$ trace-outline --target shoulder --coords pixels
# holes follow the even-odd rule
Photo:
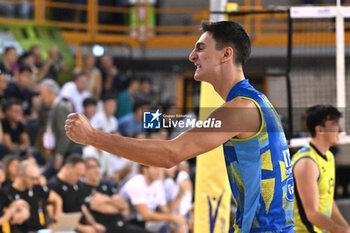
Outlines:
[[[127,114],[119,119],[119,124],[121,124],[132,121],[134,116],[133,113],[128,113],[130,114]]]
[[[76,87],[75,83],[72,81],[68,81],[70,82],[66,82],[62,87],[61,91],[63,91],[67,89],[72,89]]]
[[[261,119],[260,112],[256,104],[251,100],[238,97],[234,99],[225,103],[219,107],[214,110],[210,115],[211,118],[215,118],[217,120],[221,120],[224,129],[229,131],[238,132],[256,132],[261,125]]]
[[[144,177],[141,175],[137,175],[133,177],[125,184],[126,189],[127,188],[131,188],[135,187],[144,188],[146,186],[145,183]]]
[[[304,159],[308,159],[314,162],[314,163],[318,163],[316,162],[315,153],[312,149],[311,149],[309,145],[307,145],[296,151],[298,152],[294,154],[292,158],[292,166],[296,165],[295,164],[299,163],[300,160]]]
[[[57,187],[62,185],[62,183],[57,177],[57,176],[53,177],[48,181],[48,187],[52,189],[58,188]]]
[[[299,159],[293,164],[293,173],[296,178],[300,178],[313,177],[319,177],[319,168],[317,163],[312,157],[308,156],[304,156]]]
[[[189,179],[189,177],[188,173],[184,171],[180,171],[176,179],[177,184],[178,183],[181,183],[183,180],[188,179]]]

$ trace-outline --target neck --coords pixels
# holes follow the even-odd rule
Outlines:
[[[8,69],[12,68],[11,67],[11,65],[9,61],[5,59],[3,61],[4,66]]]
[[[148,186],[152,183],[150,179],[148,179],[148,176],[147,178],[144,174],[143,176],[145,181]]]
[[[53,97],[52,95],[49,101],[49,105],[52,106],[54,105],[56,100],[58,97],[53,95]]]
[[[15,188],[15,189],[20,191],[24,191],[26,190],[25,187],[24,183],[21,179],[17,178],[16,177],[12,184],[13,188]]]
[[[12,128],[16,128],[18,124],[18,122],[17,121],[8,119],[9,123],[11,127]]]
[[[311,142],[323,155],[329,150],[330,146],[326,141],[321,138],[315,137],[316,138],[311,138]]]
[[[65,173],[64,168],[61,169],[61,170],[57,175],[58,178],[62,181],[66,183],[70,183],[66,181],[69,180],[65,178],[68,177],[66,175],[66,171]]]
[[[242,68],[238,68],[235,66],[230,66],[226,69],[227,68],[221,70],[223,71],[219,74],[220,77],[216,79],[211,83],[213,86],[216,92],[220,95],[223,100],[226,100],[227,96],[228,96],[229,92],[232,88],[234,86],[239,82],[245,79],[244,74]]]

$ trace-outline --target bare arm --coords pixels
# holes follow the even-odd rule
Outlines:
[[[146,165],[170,168],[180,162],[216,148],[234,136],[245,138],[254,135],[259,130],[261,123],[260,114],[254,103],[248,100],[239,99],[226,103],[212,112],[209,117],[222,121],[222,129],[212,129],[198,128],[192,129],[169,141],[165,140],[145,140],[122,137],[122,136],[110,134],[94,129],[83,115],[79,114],[70,114],[67,119],[65,128],[67,134],[72,140],[82,144],[89,144],[100,149]],[[246,107],[247,111],[241,109]]]
[[[48,201],[53,204],[55,208],[53,209],[55,210],[52,217],[55,220],[57,220],[60,214],[61,216],[62,212],[62,205],[63,205],[61,197],[54,191],[51,190],[49,194]]]
[[[28,134],[25,132],[23,132],[20,136],[21,144],[20,146],[21,150],[25,150],[28,149],[29,145],[30,147],[30,142]]]
[[[347,222],[344,218],[339,210],[339,209],[335,201],[334,200],[333,205],[331,219],[337,223],[342,226],[347,227],[349,226]]]
[[[317,181],[319,173],[318,167],[314,161],[308,158],[304,158],[299,161],[294,167],[293,171],[297,188],[302,204],[306,214],[307,218],[312,224],[329,232],[338,233],[350,232],[350,228],[340,225],[332,219],[323,214],[319,212],[318,206],[319,202],[319,194],[318,190]]]
[[[182,182],[179,186],[179,192],[175,199],[171,201],[168,204],[167,202],[167,206],[168,208],[170,213],[174,212],[178,207],[182,199],[182,198],[186,191],[184,186]]]
[[[87,222],[93,227],[96,232],[101,233],[106,231],[104,230],[106,230],[104,226],[96,222],[94,218],[88,209],[84,204],[81,209],[85,217]]]
[[[129,208],[128,203],[115,194],[112,196],[108,196],[104,194],[96,192],[90,202],[90,208],[95,211],[106,214],[114,214],[121,213],[125,216],[129,216]]]
[[[0,123],[0,142],[4,142],[4,134],[1,122]]]
[[[182,223],[182,216],[168,213],[150,212],[146,204],[138,204],[134,206],[137,211],[142,217],[144,221],[165,221],[171,223],[173,222]]]
[[[38,76],[38,81],[45,77],[45,76],[47,73],[50,67],[53,62],[53,59],[49,57],[45,62],[43,66],[39,69]]]
[[[5,144],[10,150],[19,149],[19,146],[17,144],[13,143],[11,137],[8,133],[4,133],[4,142]]]

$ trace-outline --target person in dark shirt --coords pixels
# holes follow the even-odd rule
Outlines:
[[[18,56],[16,48],[12,46],[8,47],[6,47],[4,51],[3,61],[0,61],[0,69],[5,71],[6,74],[10,77],[14,76],[13,75],[12,68],[13,66],[16,62],[18,58]]]
[[[20,199],[13,201],[10,200],[7,195],[2,188],[0,190],[0,233],[3,233],[2,228],[6,225],[10,223],[14,225],[16,224],[19,225],[23,224],[30,216],[30,207],[28,203],[24,200]]]
[[[25,201],[21,199],[11,202],[8,198],[6,194],[2,189],[4,181],[5,181],[6,177],[5,169],[2,163],[0,163],[0,200],[4,200],[1,202],[0,211],[0,233],[2,233],[2,226],[7,222],[11,221],[12,224],[21,224],[26,220],[28,219],[30,215],[29,210],[29,204]]]
[[[4,107],[5,118],[2,119],[2,126],[4,134],[4,142],[6,146],[10,149],[12,153],[19,155],[30,155],[30,151],[29,149],[30,143],[28,134],[24,131],[24,126],[21,122],[23,118],[23,113],[20,101],[16,99],[10,99]]]
[[[6,206],[10,202],[21,199],[25,200],[29,204],[30,208],[30,217],[25,221],[21,224],[16,224],[11,226],[11,232],[25,232],[36,231],[47,227],[49,223],[45,221],[45,215],[44,217],[45,207],[45,203],[48,202],[52,203],[54,205],[54,209],[52,218],[54,222],[62,211],[62,201],[58,195],[54,191],[50,191],[46,186],[39,185],[39,181],[40,175],[39,169],[36,164],[27,160],[23,160],[20,164],[18,168],[18,173],[12,185],[5,187],[2,191],[6,194],[7,198],[1,198],[0,202],[0,206]]]
[[[6,97],[5,95],[5,91],[7,88],[8,84],[8,80],[7,76],[5,72],[6,71],[0,68],[0,101],[1,109],[3,105],[4,105]]]
[[[22,107],[25,115],[28,116],[31,114],[32,108],[32,97],[34,96],[31,90],[30,89],[32,82],[32,74],[33,74],[32,70],[29,66],[23,65],[19,68],[19,73],[17,78],[16,78],[14,82],[9,83],[6,90],[5,89],[5,94],[6,98],[15,98],[20,100],[22,104]]]
[[[81,190],[82,196],[89,204],[89,208],[91,213],[97,222],[107,227],[106,228],[107,232],[128,233],[146,233],[149,232],[140,227],[129,224],[124,221],[124,217],[128,217],[129,213],[129,208],[128,203],[121,198],[116,194],[116,190],[105,184],[100,183],[100,179],[101,180],[99,163],[96,159],[91,157],[86,159],[86,167],[87,167],[84,181],[81,185]]]
[[[48,184],[49,188],[53,190],[59,194],[63,201],[63,212],[65,213],[78,212],[82,211],[86,219],[87,225],[84,220],[77,224],[76,229],[77,230],[82,233],[95,232],[97,233],[105,231],[105,227],[100,224],[96,223],[90,212],[88,210],[85,204],[81,194],[81,183],[78,182],[85,174],[86,167],[85,162],[80,156],[74,155],[70,155],[66,160],[64,165],[61,169],[56,176],[49,180]]]

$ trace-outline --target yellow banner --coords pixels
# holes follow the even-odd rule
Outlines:
[[[195,202],[194,233],[228,233],[230,226],[230,207],[231,193],[227,176],[222,146],[221,146],[213,150],[197,157],[195,191]],[[206,118],[208,113],[202,108],[211,108],[216,107],[224,103],[220,96],[218,95],[210,84],[203,82],[201,83],[200,106],[200,119],[203,120]]]

